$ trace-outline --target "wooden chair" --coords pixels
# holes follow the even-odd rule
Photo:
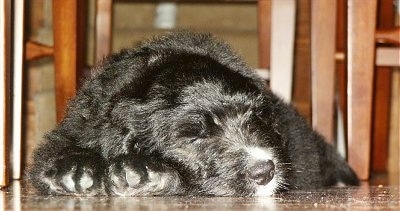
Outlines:
[[[399,42],[400,29],[396,29],[383,31],[375,29],[377,6],[377,1],[348,0],[348,32],[347,36],[348,42],[348,50],[346,54],[348,75],[347,86],[347,108],[348,113],[347,117],[348,161],[361,179],[365,180],[369,178],[370,172],[371,136],[372,112],[372,107],[374,66],[399,66],[399,49],[385,49],[381,48],[375,49],[375,42],[393,43],[398,44]],[[312,28],[312,41],[313,105],[313,123],[317,129],[327,137],[331,137],[333,126],[332,120],[334,108],[334,87],[333,80],[334,76],[335,50],[335,37],[326,35],[335,35],[335,25],[336,16],[335,12],[329,13],[332,8],[336,8],[336,1],[320,1],[314,0],[312,3],[312,13],[313,17]],[[329,89],[324,93],[329,93],[328,97],[327,95],[319,93],[321,89]]]
[[[347,61],[348,75],[348,141],[348,155],[350,164],[355,170],[361,179],[369,179],[370,167],[371,139],[372,113],[372,105],[374,74],[374,66],[400,66],[400,52],[399,48],[385,49],[387,48],[375,48],[375,43],[383,41],[400,44],[400,28],[389,31],[384,31],[376,30],[377,1],[371,1],[351,0],[349,3],[348,13],[349,17],[348,28],[348,57]]]
[[[84,51],[85,41],[83,38],[85,30],[84,19],[86,1],[74,0],[63,1],[53,0],[53,9],[54,33],[55,38],[54,46],[47,46],[37,43],[29,41],[25,42],[24,37],[24,0],[13,1],[7,0],[0,0],[0,26],[1,42],[0,47],[2,51],[1,62],[1,71],[0,86],[2,90],[0,96],[2,103],[1,124],[0,144],[2,147],[0,151],[0,186],[4,186],[8,184],[9,172],[9,155],[12,154],[12,170],[11,178],[20,180],[21,174],[21,135],[22,91],[22,78],[24,60],[30,60],[37,59],[42,57],[54,55],[56,70],[56,94],[57,114],[60,120],[68,100],[75,93],[77,77],[83,68],[85,59]],[[12,51],[13,53],[12,59],[10,57]],[[13,85],[11,88],[11,79]],[[12,149],[11,153],[8,148]]]
[[[18,1],[14,2],[6,0],[0,0],[0,17],[1,43],[2,57],[0,62],[1,66],[0,86],[2,90],[0,95],[1,101],[1,131],[0,139],[1,137],[0,163],[1,167],[0,172],[0,187],[5,186],[8,182],[9,175],[8,171],[9,161],[9,151],[8,147],[11,143],[12,165],[12,178],[20,179],[21,171],[21,133],[22,93],[22,83],[23,63],[24,51],[23,44],[24,6],[24,1]]]

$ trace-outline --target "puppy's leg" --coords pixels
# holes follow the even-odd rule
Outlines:
[[[81,148],[65,140],[49,140],[38,148],[34,154],[33,166],[28,171],[28,178],[35,187],[43,194],[70,195],[97,195],[104,192],[102,181],[104,175],[105,163],[101,156],[91,150]],[[56,139],[63,139],[59,137]]]

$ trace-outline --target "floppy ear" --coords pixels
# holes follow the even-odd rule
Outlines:
[[[82,92],[92,95],[98,95],[106,97],[112,97],[128,87],[132,88],[133,87],[143,86],[143,81],[152,74],[152,68],[149,68],[163,57],[157,52],[147,47],[141,47],[143,48],[131,49],[122,49],[120,52],[106,56],[106,57],[92,68],[93,76],[86,81],[81,88]]]
[[[147,66],[151,66],[155,64],[163,58],[162,54],[157,52],[154,50],[148,47],[143,47],[142,49],[141,47],[137,53],[137,56],[141,57]]]
[[[94,73],[90,79],[89,77],[78,91],[75,98],[70,101],[66,115],[67,117],[84,120],[95,119],[97,115],[108,115],[117,102],[123,98],[129,99],[129,102],[144,98],[151,83],[152,76],[158,72],[150,67],[157,59],[157,53],[148,48],[139,48],[137,49],[123,49],[118,53],[107,56],[92,69]],[[134,106],[139,105],[135,103],[130,103]]]

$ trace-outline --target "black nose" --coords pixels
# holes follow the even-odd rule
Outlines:
[[[259,185],[265,185],[269,183],[273,178],[275,173],[275,167],[274,163],[270,160],[266,161],[262,161],[256,162],[253,166],[249,168],[248,173],[249,178],[253,180]]]

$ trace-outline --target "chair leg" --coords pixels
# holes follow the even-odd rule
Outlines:
[[[294,53],[294,38],[295,28],[296,6],[296,0],[272,0],[271,11],[271,75],[271,83],[270,81],[271,89],[274,91],[286,101],[291,102],[292,92],[293,61]]]
[[[398,109],[398,114],[397,127],[398,125],[397,131],[398,135],[397,133],[398,141],[398,152],[399,152],[397,156],[398,170],[397,168],[398,178],[398,183],[400,186],[400,109]],[[397,105],[400,105],[400,96],[398,96],[398,100]],[[400,77],[398,77],[398,80],[400,80]]]
[[[372,143],[372,172],[383,172],[387,171],[389,141],[390,113],[391,82],[392,78],[392,67],[376,67],[375,75],[376,74],[374,93],[374,99],[373,136]],[[390,29],[394,27],[395,5],[390,1],[380,1],[378,5],[377,29]],[[378,57],[377,53],[376,57]]]
[[[384,67],[377,67],[375,74],[375,80],[373,106],[374,104],[373,110],[374,110],[373,114],[372,155],[372,164],[371,168],[372,172],[383,172],[387,171],[388,153],[390,118],[390,107],[391,85],[391,78],[392,68]]]
[[[11,36],[10,32],[11,26],[11,1],[0,0],[0,73],[0,116],[0,187],[8,186],[8,171],[9,167],[8,156],[9,127],[9,106],[10,102],[9,89],[9,77],[11,65],[11,60],[10,51],[11,53],[10,44]]]
[[[271,0],[258,0],[258,40],[259,62],[259,67],[263,69],[269,69],[270,67],[270,42],[271,20]]]
[[[86,0],[71,0],[65,1],[53,0],[53,21],[54,43],[54,54],[56,94],[56,103],[57,117],[58,123],[62,118],[69,99],[75,95],[75,92],[78,85],[78,80],[84,68],[85,56],[86,55],[85,48],[85,40],[84,36],[86,18],[84,17],[86,6]]]
[[[371,126],[373,81],[374,59],[374,40],[376,16],[377,1],[349,0],[348,3],[348,90],[348,161],[360,179],[365,180],[369,178],[371,134]]]
[[[12,179],[20,179],[21,175],[22,141],[22,96],[23,80],[24,40],[24,8],[25,0],[20,0],[18,1],[14,1],[13,18],[14,18],[13,23],[13,74],[12,78],[13,82],[12,95],[12,158]]]
[[[328,1],[312,0],[311,12],[312,16],[311,21],[311,49],[312,93],[312,124],[315,129],[323,135],[329,143],[333,144],[334,138],[334,121],[335,107],[334,103],[335,85],[335,38],[336,16],[336,1]]]

